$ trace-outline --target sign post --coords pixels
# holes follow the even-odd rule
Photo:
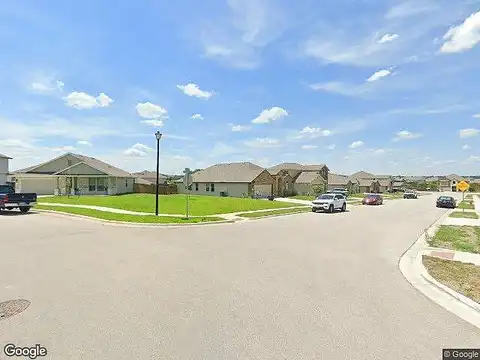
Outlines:
[[[465,193],[469,188],[469,184],[463,180],[459,182],[456,187],[457,187],[457,190],[462,192],[462,203],[465,199]],[[462,210],[462,212],[465,212],[465,207],[463,207]]]
[[[189,203],[190,187],[192,183],[191,172],[192,171],[188,168],[185,168],[184,172],[184,178],[183,182],[185,186],[186,190],[186,218],[189,219]]]

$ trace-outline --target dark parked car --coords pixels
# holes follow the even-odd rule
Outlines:
[[[436,203],[436,207],[439,208],[452,208],[452,209],[456,208],[456,201],[453,197],[449,196],[441,196],[437,199]]]
[[[33,193],[15,193],[15,189],[9,185],[0,185],[0,210],[6,210],[19,209],[23,214],[29,211],[31,207],[35,205],[37,201],[37,194]]]
[[[362,201],[362,204],[365,205],[382,205],[383,203],[383,198],[381,195],[377,194],[367,194]]]

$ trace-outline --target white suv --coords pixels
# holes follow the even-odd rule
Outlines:
[[[346,211],[346,198],[339,194],[330,194],[326,193],[328,194],[323,194],[319,196],[314,200],[312,202],[312,212],[322,211],[326,211],[332,213],[336,210],[339,210],[343,212]]]

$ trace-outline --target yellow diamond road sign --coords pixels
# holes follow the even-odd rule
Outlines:
[[[462,192],[464,192],[468,190],[469,189],[469,185],[468,183],[464,181],[460,181],[457,185],[457,189]]]

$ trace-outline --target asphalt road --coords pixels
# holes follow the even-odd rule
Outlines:
[[[441,349],[451,347],[479,347],[480,331],[437,305],[415,290],[403,277],[398,268],[399,257],[417,238],[422,231],[446,211],[435,208],[433,195],[413,200],[395,200],[378,207],[356,207],[347,213],[329,214],[312,213],[233,224],[188,228],[133,228],[103,225],[87,221],[43,214],[19,216],[0,216],[0,301],[22,298],[31,301],[30,307],[19,315],[0,321],[0,347],[9,342],[23,346],[41,344],[48,349],[48,359],[180,359],[184,360],[249,359],[366,359],[441,360]]]

